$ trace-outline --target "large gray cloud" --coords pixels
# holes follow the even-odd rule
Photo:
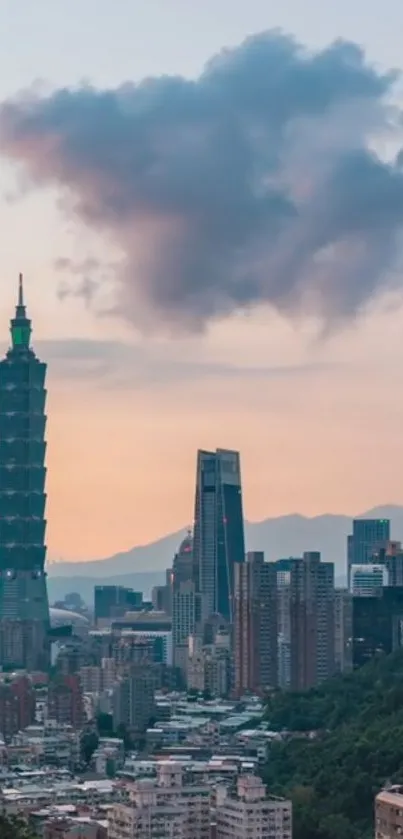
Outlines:
[[[395,80],[395,73],[382,74],[368,64],[359,46],[340,41],[312,55],[284,33],[273,31],[249,38],[238,48],[226,51],[212,59],[196,81],[175,77],[154,78],[103,91],[86,86],[59,90],[46,97],[24,96],[3,104],[0,110],[0,151],[21,163],[35,185],[57,184],[68,193],[74,210],[84,223],[110,238],[123,255],[116,273],[115,311],[135,324],[147,322],[199,328],[212,318],[265,301],[283,312],[314,311],[331,321],[356,313],[385,283],[396,261],[403,222],[403,178],[398,155],[393,163],[381,160],[372,149],[373,137],[390,130],[393,114],[387,101]],[[87,278],[81,293],[92,298],[94,277]]]

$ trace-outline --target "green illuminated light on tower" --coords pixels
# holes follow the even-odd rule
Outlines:
[[[31,333],[31,321],[27,318],[23,292],[23,277],[21,273],[19,277],[18,302],[17,302],[15,318],[11,322],[11,335],[13,348],[29,348]]]

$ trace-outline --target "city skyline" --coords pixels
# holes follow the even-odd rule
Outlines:
[[[29,191],[14,156],[2,146],[0,165],[0,220],[6,245],[2,253],[2,271],[0,337],[4,352],[7,348],[8,314],[15,298],[15,277],[21,269],[26,277],[26,298],[35,325],[34,348],[49,364],[49,557],[82,560],[103,557],[172,532],[192,518],[195,450],[223,446],[242,452],[245,517],[251,521],[297,511],[305,515],[358,511],[386,502],[403,503],[398,471],[390,468],[403,458],[401,383],[401,296],[395,283],[387,294],[372,299],[357,320],[334,324],[324,338],[316,316],[288,318],[265,304],[215,319],[204,334],[143,334],[121,318],[96,314],[97,304],[91,301],[91,283],[101,261],[110,284],[110,266],[116,259],[116,247],[102,241],[59,204],[67,199],[58,185]],[[101,90],[165,73],[198,79],[204,65],[225,46],[237,48],[245,37],[279,26],[316,52],[340,36],[364,45],[369,63],[382,72],[401,63],[397,21],[403,17],[402,7],[389,1],[381,23],[374,3],[339,4],[337,9],[318,11],[312,1],[305,4],[303,14],[295,0],[288,0],[281,13],[271,3],[251,2],[245,12],[224,0],[190,12],[177,0],[171,12],[155,0],[146,13],[135,2],[124,4],[124,13],[118,18],[107,0],[97,4],[98,38],[87,37],[95,8],[92,2],[80,2],[80,16],[64,12],[45,0],[40,9],[27,10],[19,0],[3,10],[15,50],[2,55],[0,101],[5,102],[32,85],[42,95],[66,86],[77,88],[83,77]],[[86,299],[67,295],[69,282],[85,282]],[[110,37],[121,44],[113,61],[108,58]],[[61,49],[66,37],[75,38],[76,51]],[[153,22],[158,14],[161,25],[157,34]],[[156,480],[161,473],[169,475],[169,481]],[[44,44],[43,31],[51,33]]]

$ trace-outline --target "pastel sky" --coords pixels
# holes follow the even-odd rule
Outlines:
[[[33,320],[35,349],[49,363],[48,480],[48,540],[50,557],[76,560],[100,557],[155,539],[192,521],[196,448],[235,448],[241,450],[245,515],[251,520],[294,512],[312,515],[328,512],[358,513],[379,503],[403,503],[402,465],[403,461],[403,296],[399,289],[400,274],[389,293],[371,295],[357,317],[339,322],[323,336],[316,315],[290,316],[266,303],[210,319],[204,332],[153,329],[151,308],[145,330],[120,314],[102,314],[89,297],[63,294],[64,274],[60,267],[83,266],[82,279],[91,284],[92,258],[108,269],[117,257],[115,244],[98,236],[66,207],[61,190],[49,184],[28,191],[14,157],[5,153],[0,159],[0,219],[1,239],[0,328],[6,346],[9,320],[15,303],[18,271],[24,271],[28,310]],[[40,94],[62,87],[77,87],[82,81],[104,89],[165,74],[197,79],[206,61],[225,47],[236,47],[248,36],[279,26],[311,49],[320,50],[339,36],[364,46],[369,60],[381,71],[401,65],[402,0],[383,0],[381,15],[379,0],[282,0],[105,0],[2,0],[0,11],[0,101],[8,100],[31,86]]]

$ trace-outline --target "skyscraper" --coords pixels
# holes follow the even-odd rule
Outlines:
[[[371,597],[353,597],[352,608],[352,660],[354,669],[363,666],[373,657],[380,654],[388,655],[403,646],[403,588],[399,586],[387,586],[378,590],[377,594]]]
[[[193,558],[194,558],[194,579],[197,589],[202,595],[203,612],[206,617],[214,613],[219,613],[232,623],[233,617],[234,575],[234,567],[236,563],[244,561],[244,536],[240,462],[239,452],[219,449],[215,452],[199,451],[197,457],[197,466]]]
[[[277,601],[277,571],[274,563],[265,562],[263,552],[249,552],[245,563],[238,563],[235,567],[234,645],[235,667],[235,689],[237,696],[249,690],[255,693],[264,692],[277,687],[278,681]]]
[[[45,567],[45,506],[46,502],[45,485],[46,470],[45,465],[46,444],[45,440],[46,364],[39,361],[30,345],[31,325],[24,306],[22,275],[20,275],[17,307],[15,316],[11,321],[11,345],[0,365],[0,663],[4,666],[46,670],[49,662],[48,632],[49,626],[49,613]]]
[[[353,522],[353,533],[347,537],[347,561],[348,583],[350,586],[351,568],[352,565],[360,565],[372,563],[374,555],[390,540],[390,521],[387,519],[355,519]]]

